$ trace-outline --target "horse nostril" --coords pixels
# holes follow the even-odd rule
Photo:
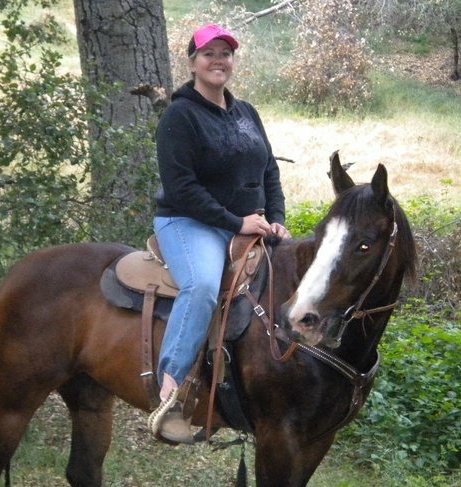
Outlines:
[[[314,326],[319,324],[320,322],[320,316],[314,313],[306,313],[304,317],[300,321],[307,326]]]

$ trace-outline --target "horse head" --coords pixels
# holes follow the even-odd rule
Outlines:
[[[330,158],[331,168],[330,174],[336,199],[326,217],[316,229],[314,257],[293,295],[282,306],[282,325],[294,340],[311,346],[322,345],[331,348],[338,347],[350,322],[378,309],[385,315],[387,322],[398,294],[405,272],[414,273],[415,250],[410,228],[401,209],[389,192],[387,181],[387,170],[380,163],[369,184],[356,185],[340,163],[338,153],[334,152]]]

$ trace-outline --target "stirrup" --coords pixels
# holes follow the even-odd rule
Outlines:
[[[170,392],[166,400],[161,402],[159,406],[151,413],[148,419],[148,426],[152,431],[154,435],[157,434],[161,421],[166,413],[172,408],[176,401],[179,393],[179,389],[174,387]]]

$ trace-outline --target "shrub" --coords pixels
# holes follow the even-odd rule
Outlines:
[[[360,108],[371,96],[369,79],[367,73],[372,64],[365,48],[365,40],[360,38],[356,22],[356,15],[351,1],[329,0],[305,0],[300,3],[299,22],[296,35],[296,45],[292,57],[283,74],[291,87],[291,97],[294,102],[310,105],[320,111],[335,113],[340,107],[353,108]]]
[[[421,196],[405,203],[405,210],[412,225],[417,246],[419,265],[418,279],[417,286],[410,290],[413,296],[421,298],[439,310],[443,309],[448,317],[455,316],[461,300],[461,266],[459,261],[461,254],[461,209],[450,202],[444,201],[442,197],[438,202],[427,196]]]
[[[301,237],[311,234],[320,221],[324,218],[330,205],[324,204],[317,205],[307,202],[297,206],[288,212],[287,213],[286,224],[294,238]]]
[[[8,40],[0,55],[0,133],[2,148],[0,155],[0,276],[13,260],[35,248],[72,239],[79,227],[74,220],[76,203],[79,198],[79,182],[83,172],[78,167],[85,156],[86,125],[84,121],[85,102],[81,84],[70,76],[57,74],[61,57],[50,47],[52,42],[61,40],[61,31],[52,17],[46,17],[44,21],[28,26],[19,18],[20,8],[10,3],[1,22]]]
[[[461,436],[461,368],[459,361],[461,350],[461,327],[454,322],[447,322],[443,313],[434,313],[423,300],[414,299],[410,301],[393,316],[381,343],[382,365],[375,386],[370,395],[367,406],[362,412],[357,421],[344,431],[343,438],[350,440],[358,462],[373,464],[377,469],[381,465],[395,461],[404,462],[407,468],[416,472],[424,470],[426,478],[460,466]]]

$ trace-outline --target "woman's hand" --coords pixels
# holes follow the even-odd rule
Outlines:
[[[266,237],[272,234],[272,227],[267,221],[264,216],[256,213],[243,217],[243,224],[240,231],[241,234],[249,235],[254,234],[260,235]]]
[[[286,239],[291,238],[291,235],[289,231],[282,225],[278,223],[272,223],[271,226],[271,231],[273,235],[278,237],[282,239]]]
[[[278,223],[269,224],[265,218],[264,214],[257,213],[244,217],[243,225],[240,231],[241,234],[257,234],[266,237],[271,236],[275,236],[281,239],[286,239],[291,238],[289,231],[282,225]]]

